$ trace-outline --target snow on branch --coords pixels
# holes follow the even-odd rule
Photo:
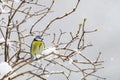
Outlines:
[[[12,67],[6,62],[1,62],[0,65],[0,78],[1,78],[6,75],[8,74],[6,73],[10,73],[8,72],[13,71]]]

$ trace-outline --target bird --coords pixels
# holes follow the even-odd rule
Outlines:
[[[44,45],[43,38],[41,36],[37,35],[33,40],[31,44],[30,52],[31,54],[31,59],[37,59],[37,55],[40,54],[42,54],[42,52],[45,48],[45,43]]]

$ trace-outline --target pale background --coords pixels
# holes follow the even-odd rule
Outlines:
[[[92,48],[88,49],[90,52],[90,56],[94,56],[95,52],[97,54],[100,50],[103,54],[102,55],[102,59],[105,61],[103,65],[105,68],[99,72],[98,71],[99,75],[100,75],[107,78],[107,80],[120,80],[120,75],[119,77],[120,72],[119,67],[120,69],[120,38],[119,34],[120,28],[120,0],[81,0],[79,7],[76,12],[63,20],[56,23],[56,25],[64,25],[64,28],[67,28],[67,29],[64,29],[68,31],[68,28],[68,27],[73,26],[78,26],[76,25],[82,22],[82,20],[85,16],[88,20],[87,21],[87,27],[90,29],[98,29],[98,32],[90,34],[88,39],[92,42],[94,46]],[[69,11],[77,0],[55,0],[57,4],[56,5],[54,8],[55,12],[56,10],[56,15],[62,15],[58,13],[65,11],[63,12]],[[74,30],[72,27],[71,30]],[[69,29],[70,31],[70,28]]]
[[[105,68],[97,72],[100,76],[107,78],[107,80],[120,80],[120,69],[119,71],[120,65],[120,41],[119,43],[120,39],[119,33],[120,29],[120,22],[119,24],[120,18],[120,0],[81,0],[80,4],[77,9],[76,12],[69,16],[59,21],[58,21],[51,25],[54,28],[62,28],[63,31],[70,32],[70,31],[74,32],[77,28],[76,26],[82,22],[84,18],[87,18],[87,22],[86,24],[87,30],[98,29],[98,31],[94,33],[91,33],[87,38],[93,45],[93,47],[87,49],[89,52],[88,56],[89,56],[92,58],[98,54],[100,52],[102,52],[102,55],[101,60],[104,60],[104,64],[103,65]],[[43,20],[41,24],[38,25],[41,26],[45,26],[48,21],[49,21],[56,16],[60,16],[69,11],[73,8],[77,1],[78,0],[55,0],[55,6],[51,9],[55,12],[51,13],[52,15],[49,14],[48,19],[51,19],[49,20]],[[48,0],[40,0],[42,5],[43,4],[49,5],[49,4]],[[50,42],[47,42],[47,38],[43,40],[45,40],[46,44]],[[29,22],[31,23],[35,20],[33,19]],[[31,43],[31,42],[33,38],[31,38],[31,40],[27,43]],[[72,79],[77,78],[74,75]],[[29,25],[26,27],[29,27],[30,23]],[[76,27],[73,27],[74,26]],[[52,30],[51,31],[52,33]]]

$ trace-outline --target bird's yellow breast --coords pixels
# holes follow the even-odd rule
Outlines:
[[[32,51],[36,53],[36,51],[38,51],[42,43],[41,41],[33,41],[32,44]]]
[[[41,45],[43,43],[40,41],[33,41],[33,45]]]

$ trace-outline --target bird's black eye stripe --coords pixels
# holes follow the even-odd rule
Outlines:
[[[34,41],[37,41],[35,38]]]
[[[43,38],[40,39],[43,40]]]

